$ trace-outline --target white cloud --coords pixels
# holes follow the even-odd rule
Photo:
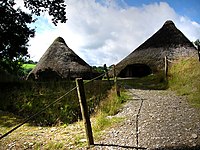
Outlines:
[[[87,62],[91,65],[101,65],[105,64],[110,65],[114,63],[117,63],[130,53],[158,30],[164,23],[167,19],[173,20],[179,29],[191,40],[195,40],[200,37],[200,25],[188,18],[180,16],[165,2],[155,3],[148,5],[144,5],[140,7],[131,7],[127,5],[122,1],[121,5],[115,1],[104,1],[99,3],[94,0],[67,0],[67,13],[68,21],[64,24],[60,24],[56,27],[46,21],[49,17],[40,20],[36,25],[39,26],[35,38],[30,40],[31,47],[29,49],[32,59],[37,60],[40,58],[56,37],[60,36],[64,38],[68,46]]]
[[[185,34],[187,38],[189,38],[190,41],[197,41],[195,40],[200,39],[200,24],[199,24],[196,22],[192,21],[188,18],[184,17],[179,17],[179,21],[178,19],[176,23],[177,28],[178,28]]]

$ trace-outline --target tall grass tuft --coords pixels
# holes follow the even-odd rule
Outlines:
[[[106,114],[111,116],[117,114],[119,110],[122,105],[122,103],[124,103],[126,101],[127,97],[126,93],[123,90],[120,97],[117,96],[114,86],[109,92],[107,99],[100,104],[100,111],[104,113],[106,113]]]
[[[128,97],[128,95],[123,89],[121,92],[121,97],[118,97],[116,93],[114,86],[108,93],[108,95],[106,99],[100,103],[98,110],[97,114],[96,112],[95,120],[93,125],[93,129],[96,135],[98,136],[99,131],[101,131],[119,121],[123,120],[123,118],[115,117],[113,116],[116,114],[117,114],[122,106],[123,103],[127,101]]]
[[[177,92],[178,94],[187,96],[191,104],[197,107],[200,107],[200,63],[197,59],[193,58],[189,58],[191,59],[182,59],[178,61],[179,62],[175,64],[170,68],[169,81],[169,88]]]
[[[4,83],[0,83],[0,110],[11,112],[24,118],[30,117],[41,110],[46,106],[52,103],[58,98],[70,90],[75,86],[75,82],[72,81],[44,82],[20,81]],[[72,123],[81,119],[80,107],[79,104],[76,90],[73,91],[59,101],[44,111],[38,116],[34,118],[31,122],[35,125],[45,126],[63,124],[61,123],[67,124]],[[107,89],[108,91],[111,87],[107,81],[96,80],[85,85],[85,92],[90,114],[94,112],[96,107],[99,105],[100,101],[106,97]]]

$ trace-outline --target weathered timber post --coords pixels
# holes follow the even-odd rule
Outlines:
[[[113,71],[114,83],[116,92],[118,97],[120,97],[120,85],[119,87],[117,83],[117,79],[116,72],[115,65],[113,65]]]
[[[200,45],[198,45],[198,51],[199,63],[200,61]]]
[[[108,81],[110,85],[111,85],[109,77],[107,67],[105,63],[104,65],[104,70]]]
[[[168,72],[168,59],[166,55],[164,60],[165,62],[165,76],[167,80]]]
[[[84,87],[82,78],[77,78],[76,81],[77,91],[80,105],[81,109],[81,111],[85,127],[87,140],[87,143],[90,148],[91,145],[95,145],[94,144],[92,129],[90,119],[88,111],[88,108],[85,95]]]

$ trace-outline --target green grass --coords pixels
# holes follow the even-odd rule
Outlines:
[[[196,107],[200,107],[200,63],[197,59],[193,58],[189,58],[191,59],[182,59],[180,60],[170,68],[169,81],[169,88],[175,91],[180,95],[184,95],[188,97],[189,101],[192,105]]]
[[[122,107],[123,103],[125,103],[129,98],[128,94],[123,90],[121,91],[121,95],[119,98],[116,93],[115,88],[112,88],[109,93],[107,98],[103,101],[102,101],[94,118],[93,129],[95,138],[97,138],[102,135],[101,131],[122,121],[125,118],[114,117],[114,115],[118,113],[120,108]]]
[[[22,67],[25,77],[26,76],[30,73],[31,70],[35,68],[36,64],[23,64]]]
[[[121,85],[137,89],[142,89],[147,90],[145,89],[149,90],[147,89],[154,90],[164,90],[168,88],[168,83],[165,79],[163,72],[157,72],[159,73],[149,75],[141,78],[137,78],[123,79],[118,79],[118,81]]]
[[[35,64],[24,64],[21,66],[25,69],[32,69],[37,65]]]
[[[64,149],[72,147],[72,149],[76,149],[81,147],[85,147],[87,145],[86,141],[82,140],[86,139],[83,120],[72,124],[65,124],[57,125],[53,127],[56,130],[52,130],[52,127],[46,126],[36,126],[31,123],[27,123],[9,135],[0,142],[0,150],[7,145],[16,141],[17,145],[16,143],[15,148],[18,149]],[[128,98],[126,91],[122,90],[121,97],[117,97],[114,87],[107,93],[107,97],[101,101],[100,105],[96,109],[95,114],[91,116],[91,120],[94,138],[95,141],[102,137],[105,132],[101,132],[107,129],[112,126],[120,122],[125,119],[123,118],[113,116],[118,112],[122,105]],[[11,113],[8,113],[4,111],[0,111],[0,134],[4,134],[18,124],[24,120]],[[89,84],[86,88],[90,88]],[[93,85],[90,86],[94,87],[94,83]],[[67,115],[67,113],[64,114]],[[45,94],[47,93],[42,93]]]
[[[95,118],[95,122],[93,126],[93,131],[96,138],[98,138],[98,136],[101,132],[102,130],[106,130],[105,129],[114,125],[117,123],[118,123],[124,120],[124,118],[116,117],[108,116],[108,114],[100,112],[102,113],[100,114],[98,114]]]
[[[20,81],[21,82],[4,83],[0,83],[0,110],[8,111],[25,118],[38,112],[46,106],[70,90],[75,87],[75,82],[71,81],[49,82],[50,83],[44,82]],[[77,121],[80,117],[80,109],[78,101],[77,92],[75,89],[74,91],[70,93],[66,96],[62,98],[62,100],[50,107],[46,110],[40,115],[34,118],[33,123],[42,125],[54,125],[61,122],[65,124],[71,123]],[[86,98],[88,102],[89,112],[92,113],[101,100],[107,96],[107,92],[111,87],[107,81],[96,80],[85,85]]]
[[[119,110],[122,105],[122,103],[126,102],[126,101],[128,98],[128,96],[125,91],[122,90],[121,92],[121,96],[119,98],[116,93],[115,88],[112,88],[110,91],[110,92],[106,100],[102,102],[100,107],[100,111],[106,114],[111,116],[117,114]]]
[[[68,125],[64,127],[63,126],[59,126],[53,127],[56,130],[52,130],[52,127],[46,127],[31,126],[31,125],[27,123],[22,126],[10,134],[5,138],[1,139],[0,145],[0,149],[8,149],[10,143],[15,143],[13,149],[31,149],[38,150],[42,149],[47,150],[52,150],[56,149],[63,150],[72,146],[76,149],[75,147],[85,146],[87,144],[79,141],[84,138],[85,138],[84,126],[83,122],[76,122],[76,123]],[[0,124],[0,134],[2,135],[10,130],[14,127],[19,123],[23,121],[21,118],[10,113],[6,113],[1,111],[0,114],[1,119]],[[9,122],[9,126],[8,126],[2,121],[5,121]]]

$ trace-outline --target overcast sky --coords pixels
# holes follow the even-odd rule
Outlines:
[[[153,0],[83,0],[66,0],[67,7],[66,11],[68,20],[65,24],[59,24],[58,26],[54,26],[51,22],[50,18],[45,16],[40,17],[33,27],[36,27],[36,36],[30,40],[29,52],[32,60],[38,61],[56,37],[60,36],[63,37],[69,47],[89,64],[92,65],[101,66],[105,64],[109,65],[118,63],[120,61],[140,45],[162,27],[162,26],[166,20],[172,20],[175,24],[191,41],[195,41],[196,39],[200,39],[200,15],[199,17],[200,4],[200,0],[167,0],[165,1]]]

